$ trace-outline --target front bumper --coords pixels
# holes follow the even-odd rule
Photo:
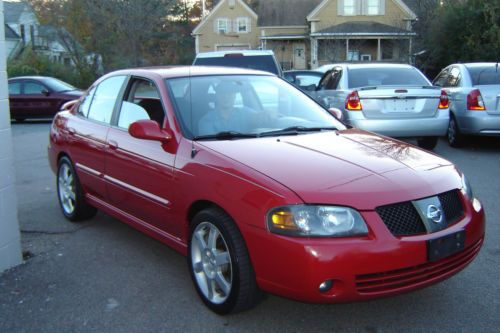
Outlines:
[[[364,117],[363,113],[358,111],[354,112],[349,111],[345,111],[346,117],[345,121],[350,125],[365,130],[391,137],[410,138],[415,137],[444,136],[447,132],[449,120],[448,112],[439,110],[435,117],[423,118],[395,119],[369,119]]]
[[[459,126],[461,132],[464,134],[482,135],[489,136],[500,136],[500,114],[495,115],[489,114],[485,111],[467,111],[463,114],[455,116]]]
[[[407,237],[396,237],[391,234],[376,212],[361,212],[370,229],[370,235],[365,238],[347,238],[329,239],[295,238],[279,236],[253,228],[247,238],[247,242],[256,273],[259,286],[264,290],[271,293],[301,301],[317,303],[336,303],[365,300],[398,294],[418,289],[441,281],[455,274],[467,266],[477,255],[483,243],[485,226],[485,220],[482,208],[475,210],[469,203],[462,220],[436,233]],[[427,260],[427,240],[438,238],[461,230],[465,230],[465,247],[463,251],[431,262]],[[319,285],[328,280],[333,281],[333,287],[326,292],[320,292]]]

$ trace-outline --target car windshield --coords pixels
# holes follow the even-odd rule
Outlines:
[[[355,88],[377,86],[431,86],[431,85],[420,72],[413,68],[402,68],[381,67],[377,68],[349,68],[348,73],[348,84],[349,88]]]
[[[54,92],[62,92],[76,90],[77,88],[67,83],[60,80],[54,78],[50,78],[43,82]]]
[[[166,82],[185,136],[191,139],[210,139],[219,140],[266,136],[295,135],[326,130],[345,129],[344,125],[335,119],[332,115],[303,93],[285,81],[273,76],[249,75],[224,75],[220,76],[204,76],[185,78],[166,79]]]
[[[195,59],[194,65],[211,66],[215,66],[232,67],[252,69],[260,70],[269,72],[274,74],[279,75],[278,69],[276,64],[273,59],[273,57],[269,55],[253,56],[245,56],[236,54],[222,57],[200,57]]]
[[[500,67],[495,64],[493,65],[483,66],[467,66],[467,70],[468,69],[471,76],[472,81],[473,85],[496,85],[500,84]]]

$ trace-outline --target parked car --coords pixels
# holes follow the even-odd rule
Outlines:
[[[284,71],[284,78],[302,90],[307,93],[315,91],[324,73],[315,71],[307,70],[292,70],[290,71]]]
[[[84,92],[69,84],[53,77],[35,76],[26,76],[22,77],[16,77],[8,79],[9,95],[9,99],[11,118],[21,122],[28,118],[52,118],[61,108],[64,103],[79,98]]]
[[[344,121],[349,125],[392,137],[401,138],[417,138],[418,146],[431,150],[436,146],[438,137],[446,135],[449,118],[449,104],[448,97],[445,91],[432,85],[428,79],[417,69],[413,66],[401,64],[338,64],[324,74],[314,95],[315,99],[327,108],[334,107],[342,110]]]
[[[437,76],[433,82],[435,86],[443,87],[449,96],[450,100],[450,118],[447,136],[449,144],[454,147],[460,146],[464,141],[466,135],[496,136],[500,136],[500,69],[498,63],[466,63],[462,64],[454,64],[447,67]]]
[[[483,243],[485,226],[483,209],[464,176],[451,162],[405,143],[358,129],[348,128],[310,98],[280,78],[264,72],[229,68],[188,67],[123,70],[107,74],[94,84],[79,102],[56,116],[51,127],[48,151],[50,166],[56,175],[59,204],[65,217],[72,221],[90,218],[100,209],[186,255],[191,276],[199,296],[210,309],[221,314],[247,309],[255,304],[263,291],[306,302],[327,303],[357,301],[398,294],[427,286],[450,277],[466,267],[477,255]],[[275,103],[261,103],[272,94]]]
[[[281,77],[283,74],[282,70],[274,55],[273,51],[269,50],[233,50],[231,51],[219,51],[198,53],[194,60],[193,65],[202,66],[213,66],[234,67],[267,71]]]

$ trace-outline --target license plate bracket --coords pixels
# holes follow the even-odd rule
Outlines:
[[[427,241],[427,253],[428,261],[433,261],[447,257],[463,250],[465,246],[465,232],[466,231],[462,230],[451,234]]]

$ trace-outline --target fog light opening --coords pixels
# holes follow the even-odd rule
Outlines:
[[[324,282],[319,285],[319,290],[321,293],[325,293],[329,291],[333,286],[333,281],[331,280],[325,280]]]

